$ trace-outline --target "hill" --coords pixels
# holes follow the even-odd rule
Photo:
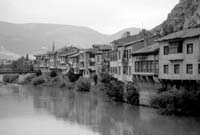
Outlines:
[[[129,28],[121,31],[112,35],[105,35],[87,27],[74,26],[70,25],[48,24],[33,23],[25,24],[16,24],[4,22],[0,22],[0,46],[2,46],[14,53],[18,54],[23,55],[27,53],[35,54],[37,53],[44,52],[52,47],[52,42],[54,41],[56,45],[56,48],[60,48],[64,46],[68,46],[73,45],[77,47],[82,48],[91,47],[93,43],[94,44],[103,43],[108,43],[115,39],[119,38],[123,32],[127,31],[131,31],[132,34],[136,34],[141,30],[137,28]]]

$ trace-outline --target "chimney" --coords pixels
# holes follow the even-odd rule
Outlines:
[[[128,31],[124,33],[123,34],[121,38],[131,37],[130,36],[130,32]]]
[[[140,33],[140,34],[144,40],[144,47],[148,46],[149,42],[149,37],[146,30],[144,28]]]

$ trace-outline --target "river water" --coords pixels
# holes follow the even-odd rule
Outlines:
[[[0,86],[0,135],[200,135],[200,118],[186,117],[174,117],[164,116],[157,114],[155,109],[141,107],[137,107],[125,104],[113,102],[102,96],[85,93],[70,92],[70,91],[52,88],[44,88],[29,86]]]

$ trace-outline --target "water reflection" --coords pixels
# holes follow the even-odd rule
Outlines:
[[[8,102],[14,106],[15,106],[17,101],[18,108],[23,110],[22,116],[25,112],[29,112],[29,116],[35,116],[34,118],[42,117],[45,121],[49,121],[50,125],[54,126],[60,129],[57,122],[63,122],[63,125],[65,125],[66,133],[70,133],[70,127],[74,127],[75,124],[77,129],[82,129],[89,130],[93,134],[98,133],[102,135],[150,135],[148,134],[157,135],[182,135],[186,134],[189,135],[200,134],[200,118],[170,117],[162,116],[157,114],[154,109],[138,107],[134,107],[132,106],[119,103],[110,102],[105,98],[88,94],[82,93],[78,93],[60,90],[56,90],[52,88],[37,88],[29,86],[20,86],[13,88],[1,88],[0,93],[2,93],[2,89],[6,90],[11,92],[7,94],[1,94],[0,99],[4,99],[4,105]],[[35,124],[34,119],[29,121]],[[33,129],[38,127],[33,124]],[[10,96],[5,98],[5,95],[10,95]],[[79,132],[85,134],[83,130]],[[88,131],[86,135],[90,134]],[[16,111],[17,109],[12,110]]]

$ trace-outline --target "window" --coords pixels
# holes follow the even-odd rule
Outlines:
[[[153,65],[153,61],[150,61],[150,66],[149,64],[150,70],[150,72],[153,72],[153,67],[154,69]]]
[[[129,49],[129,59],[131,59],[131,49]]]
[[[95,54],[90,53],[90,58],[95,58]]]
[[[170,42],[169,45],[169,53],[171,54],[182,53],[182,42]]]
[[[168,66],[169,65],[164,65],[163,70],[164,68],[164,74],[168,74],[169,71]]]
[[[97,59],[98,64],[100,61],[100,56],[98,54]]]
[[[155,73],[159,73],[159,64],[157,59],[155,62]]]
[[[121,75],[121,67],[117,67],[119,68],[118,74]]]
[[[180,72],[180,65],[179,64],[175,64],[174,67],[174,74],[179,74]]]
[[[154,67],[154,62],[152,61],[136,61],[135,64],[135,72],[144,72],[153,73],[154,69],[153,71]],[[158,67],[158,62],[157,60],[155,64],[157,65],[157,69]]]
[[[129,77],[131,74],[131,66],[129,66]]]
[[[169,47],[168,46],[164,46],[164,55],[168,55],[169,53]]]
[[[118,51],[118,59],[121,59],[121,51]]]
[[[124,53],[123,58],[128,58],[128,50],[124,50]]]
[[[138,62],[135,62],[135,72],[138,72],[139,67]]]
[[[188,74],[192,74],[193,72],[193,65],[191,64],[187,64],[186,67],[186,73]]]
[[[192,54],[193,52],[193,44],[187,44],[187,54]]]

